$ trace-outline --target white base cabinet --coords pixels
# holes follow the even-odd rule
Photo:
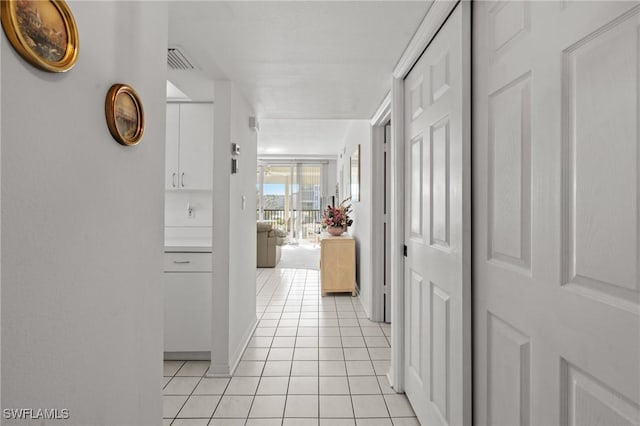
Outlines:
[[[211,348],[212,294],[212,276],[210,264],[210,259],[207,267],[203,267],[211,257],[211,253],[165,253],[164,294],[164,353],[187,353],[210,352]]]

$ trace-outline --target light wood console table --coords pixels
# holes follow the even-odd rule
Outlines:
[[[320,238],[321,252],[320,268],[321,276],[321,293],[324,297],[327,293],[346,292],[351,292],[354,297],[356,294],[356,262],[355,241],[352,236],[345,234],[337,237],[329,235],[328,233],[323,233]]]

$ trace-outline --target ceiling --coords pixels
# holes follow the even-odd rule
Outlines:
[[[260,122],[258,155],[283,156],[294,154],[301,156],[336,156],[343,146],[345,134],[352,120],[317,120],[295,119],[261,119]]]
[[[431,1],[297,1],[170,1],[169,46],[180,46],[198,67],[200,71],[171,71],[168,78],[193,100],[206,100],[213,95],[206,80],[223,79],[232,80],[254,108],[260,121],[259,152],[285,152],[291,154],[310,152],[321,154],[331,146],[333,155],[338,151],[333,145],[342,143],[346,124],[335,120],[370,119],[390,88],[391,72],[430,6]]]
[[[185,2],[170,2],[169,44],[182,46],[204,72],[214,78],[224,78],[235,81],[260,118],[349,119],[370,118],[389,89],[391,71],[425,15],[431,2],[425,1],[333,1]]]

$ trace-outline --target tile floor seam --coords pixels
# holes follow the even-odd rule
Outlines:
[[[209,418],[208,425],[212,423],[214,414],[220,405],[221,401],[227,390],[231,381],[231,377],[230,377],[222,392],[218,401],[210,417]],[[203,377],[206,376],[206,371],[204,375]]]
[[[287,407],[292,388],[292,377],[317,377],[317,396],[309,395],[317,402],[316,418],[309,418],[310,423],[323,425],[322,417],[320,401],[322,396],[348,396],[340,393],[322,393],[320,378],[344,378],[351,406],[351,418],[358,423],[354,395],[358,401],[374,400],[381,396],[385,402],[386,419],[395,425],[382,385],[385,376],[383,370],[390,362],[383,348],[390,348],[390,334],[383,324],[369,322],[357,298],[334,295],[321,298],[318,271],[288,270],[258,270],[256,294],[258,298],[256,310],[263,329],[272,328],[258,333],[269,335],[264,338],[252,341],[252,354],[245,360],[246,350],[241,360],[262,362],[255,391],[251,396],[251,403],[243,423],[247,425],[255,423],[250,416],[259,396],[279,396],[284,399],[282,418],[274,420],[274,424],[284,425],[287,418]],[[275,387],[276,393],[257,393],[265,377],[287,378],[283,396]],[[270,356],[277,357],[270,360],[289,362],[288,374],[274,370],[275,376],[264,376]],[[370,377],[376,381],[374,394],[370,394],[367,389],[361,389],[362,394],[354,394],[352,383],[359,383],[359,386],[371,384],[365,377]],[[328,370],[324,372],[337,375],[320,376],[320,366],[323,361],[329,365],[341,365],[345,371]],[[294,339],[276,339],[277,334],[287,333],[278,328],[293,327],[295,323],[295,334]],[[209,424],[213,424],[215,414],[231,382],[230,378],[209,420]],[[204,377],[200,377],[198,384],[194,387],[172,422],[177,420],[179,414],[192,396]],[[333,346],[331,328],[335,328],[340,345]],[[307,376],[309,365],[317,362],[315,374]],[[187,363],[183,363],[169,379],[165,388]],[[338,349],[340,357],[331,354],[332,349]],[[266,353],[262,354],[260,348],[266,348]],[[275,348],[291,350],[280,350],[273,352]],[[347,348],[343,339],[347,338]]]
[[[180,413],[184,408],[187,403],[193,394],[194,391],[202,380],[202,376],[200,378],[189,394],[180,408],[173,417],[171,424],[173,424],[178,417]],[[188,361],[185,361],[178,371],[188,363]],[[166,384],[172,383],[170,382]],[[177,376],[177,371],[176,374]]]

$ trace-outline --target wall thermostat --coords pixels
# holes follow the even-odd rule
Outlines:
[[[232,143],[232,155],[239,155],[240,153],[240,148],[239,144],[235,143]]]

